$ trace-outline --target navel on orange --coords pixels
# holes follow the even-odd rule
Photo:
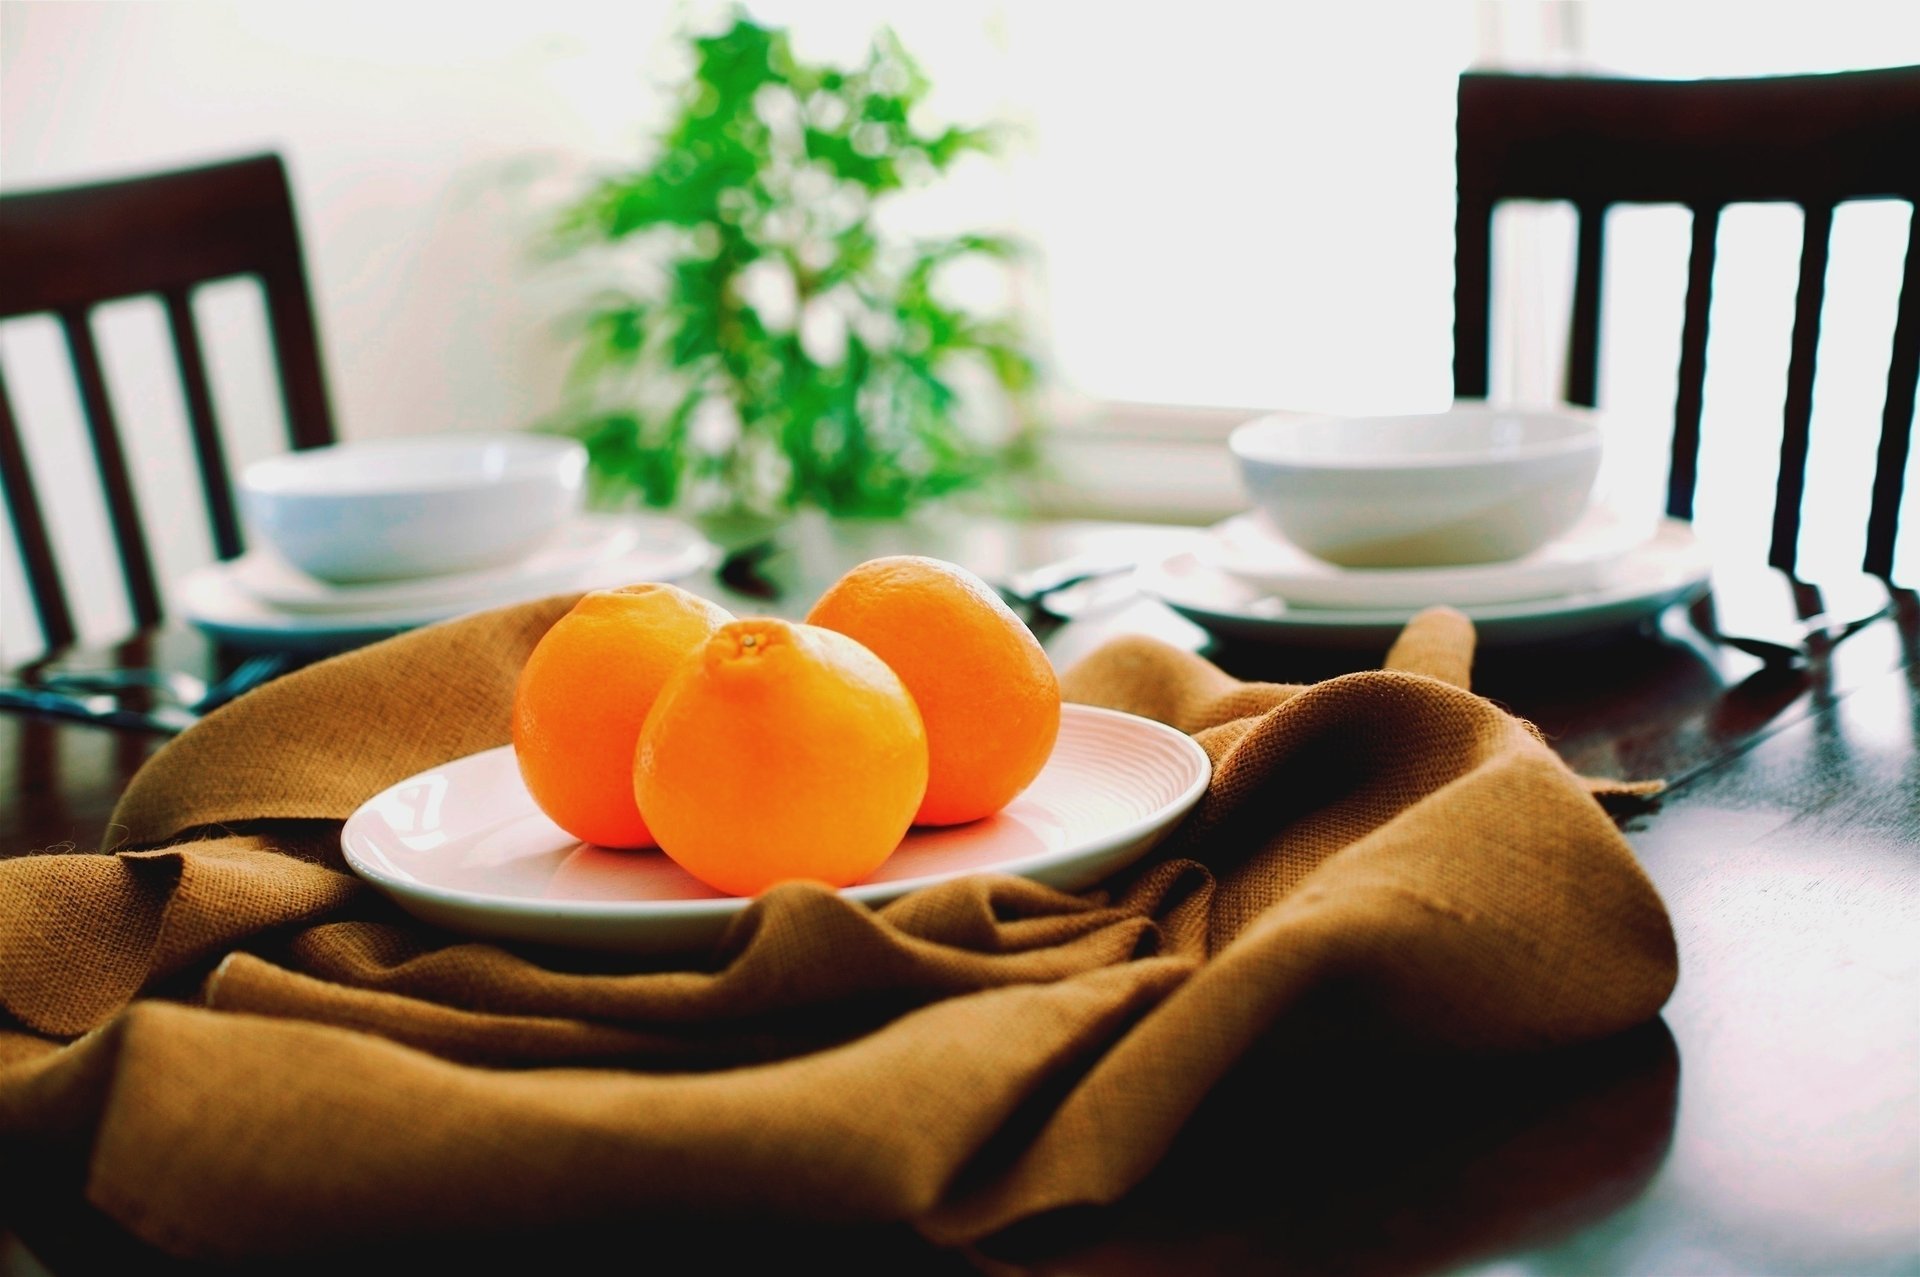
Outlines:
[[[512,739],[521,774],[536,804],[563,830],[584,841],[616,848],[651,846],[654,840],[634,800],[631,763],[639,733],[654,700],[674,669],[732,615],[717,605],[669,584],[642,584],[588,593],[544,635],[528,658],[517,683],[512,716]]]
[[[1060,692],[1055,672],[1037,640],[989,586],[963,567],[917,555],[874,559],[853,569],[827,590],[808,615],[808,622],[852,637],[872,650],[898,674],[916,702],[926,729],[930,759],[929,781],[915,823],[943,826],[978,819],[1003,808],[1035,779],[1051,753],[1060,725]]]
[[[724,624],[671,678],[649,714],[630,762],[633,792],[661,849],[696,878],[721,891],[749,896],[785,879],[812,879],[838,887],[859,881],[880,866],[905,835],[927,785],[928,745],[915,704],[898,677],[879,658],[845,635],[779,620],[753,619]]]

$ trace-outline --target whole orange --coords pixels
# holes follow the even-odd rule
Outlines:
[[[927,743],[918,711],[900,680],[879,658],[845,635],[779,620],[754,618],[724,625],[668,680],[644,726],[631,765],[633,789],[662,850],[695,877],[720,891],[749,896],[785,879],[806,878],[841,887],[866,877],[890,855],[908,829],[927,782]]]
[[[927,731],[930,759],[929,783],[915,823],[943,826],[978,819],[1001,809],[1035,779],[1051,753],[1060,725],[1060,693],[1056,674],[1036,638],[988,585],[959,565],[927,557],[896,556],[871,560],[854,568],[825,592],[808,615],[807,622],[848,635],[870,648],[897,673],[914,698]]]
[[[654,840],[634,800],[631,761],[640,729],[660,690],[674,669],[720,626],[733,618],[724,608],[672,585],[642,584],[588,593],[540,639],[517,681],[512,717],[512,738],[521,774],[536,804],[562,829],[583,841],[616,848],[652,846]]]

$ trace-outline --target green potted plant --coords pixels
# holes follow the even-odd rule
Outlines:
[[[778,520],[807,507],[835,516],[897,518],[935,498],[985,486],[1032,461],[1034,357],[1013,318],[976,313],[942,296],[941,276],[965,257],[1008,263],[1018,246],[991,233],[910,241],[883,231],[875,212],[889,197],[936,180],[962,155],[996,150],[1001,134],[987,127],[926,128],[915,119],[928,82],[891,32],[880,32],[860,66],[837,68],[800,61],[785,32],[736,15],[722,32],[691,37],[692,74],[647,159],[633,168],[600,176],[559,218],[555,246],[564,254],[598,253],[635,283],[601,292],[580,319],[564,406],[552,424],[587,443],[600,498],[676,508],[707,520]],[[962,383],[989,389],[996,413],[962,394]],[[998,417],[998,433],[980,430],[979,417]]]

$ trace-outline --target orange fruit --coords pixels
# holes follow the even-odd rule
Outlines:
[[[845,635],[780,620],[751,618],[724,625],[670,678],[647,718],[631,761],[632,787],[662,850],[699,880],[723,892],[749,896],[785,879],[806,878],[841,887],[866,877],[888,857],[906,833],[927,783],[928,752],[920,717],[901,680],[876,656]]]
[[[915,699],[927,732],[930,758],[929,781],[915,823],[943,826],[978,819],[1001,809],[1033,781],[1051,753],[1060,725],[1060,693],[1056,674],[1037,640],[991,588],[967,570],[949,562],[915,555],[874,559],[852,569],[824,593],[807,617],[808,623],[849,635],[872,650],[897,673]]]
[[[642,584],[588,593],[546,632],[530,655],[517,682],[512,715],[512,738],[521,774],[538,807],[563,830],[584,841],[615,848],[652,846],[654,840],[634,800],[631,763],[638,735],[659,691],[675,668],[717,628],[733,618],[724,608],[669,584]]]

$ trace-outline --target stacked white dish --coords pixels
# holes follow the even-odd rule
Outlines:
[[[526,435],[466,435],[337,445],[279,457],[246,468],[237,487],[254,548],[235,560],[201,567],[178,582],[180,611],[192,623],[232,645],[332,651],[461,614],[554,593],[684,577],[710,562],[711,545],[686,525],[653,516],[584,514],[580,508],[586,456],[573,441]]]
[[[1196,548],[1144,566],[1137,575],[1142,589],[1214,632],[1233,638],[1375,645],[1390,639],[1416,612],[1433,605],[1453,606],[1474,620],[1483,640],[1493,643],[1537,642],[1625,628],[1704,588],[1708,563],[1689,526],[1679,521],[1636,518],[1589,499],[1599,459],[1600,428],[1589,413],[1514,412],[1461,408],[1432,416],[1376,419],[1270,418],[1236,431],[1232,442],[1248,491],[1260,508],[1207,529]]]

